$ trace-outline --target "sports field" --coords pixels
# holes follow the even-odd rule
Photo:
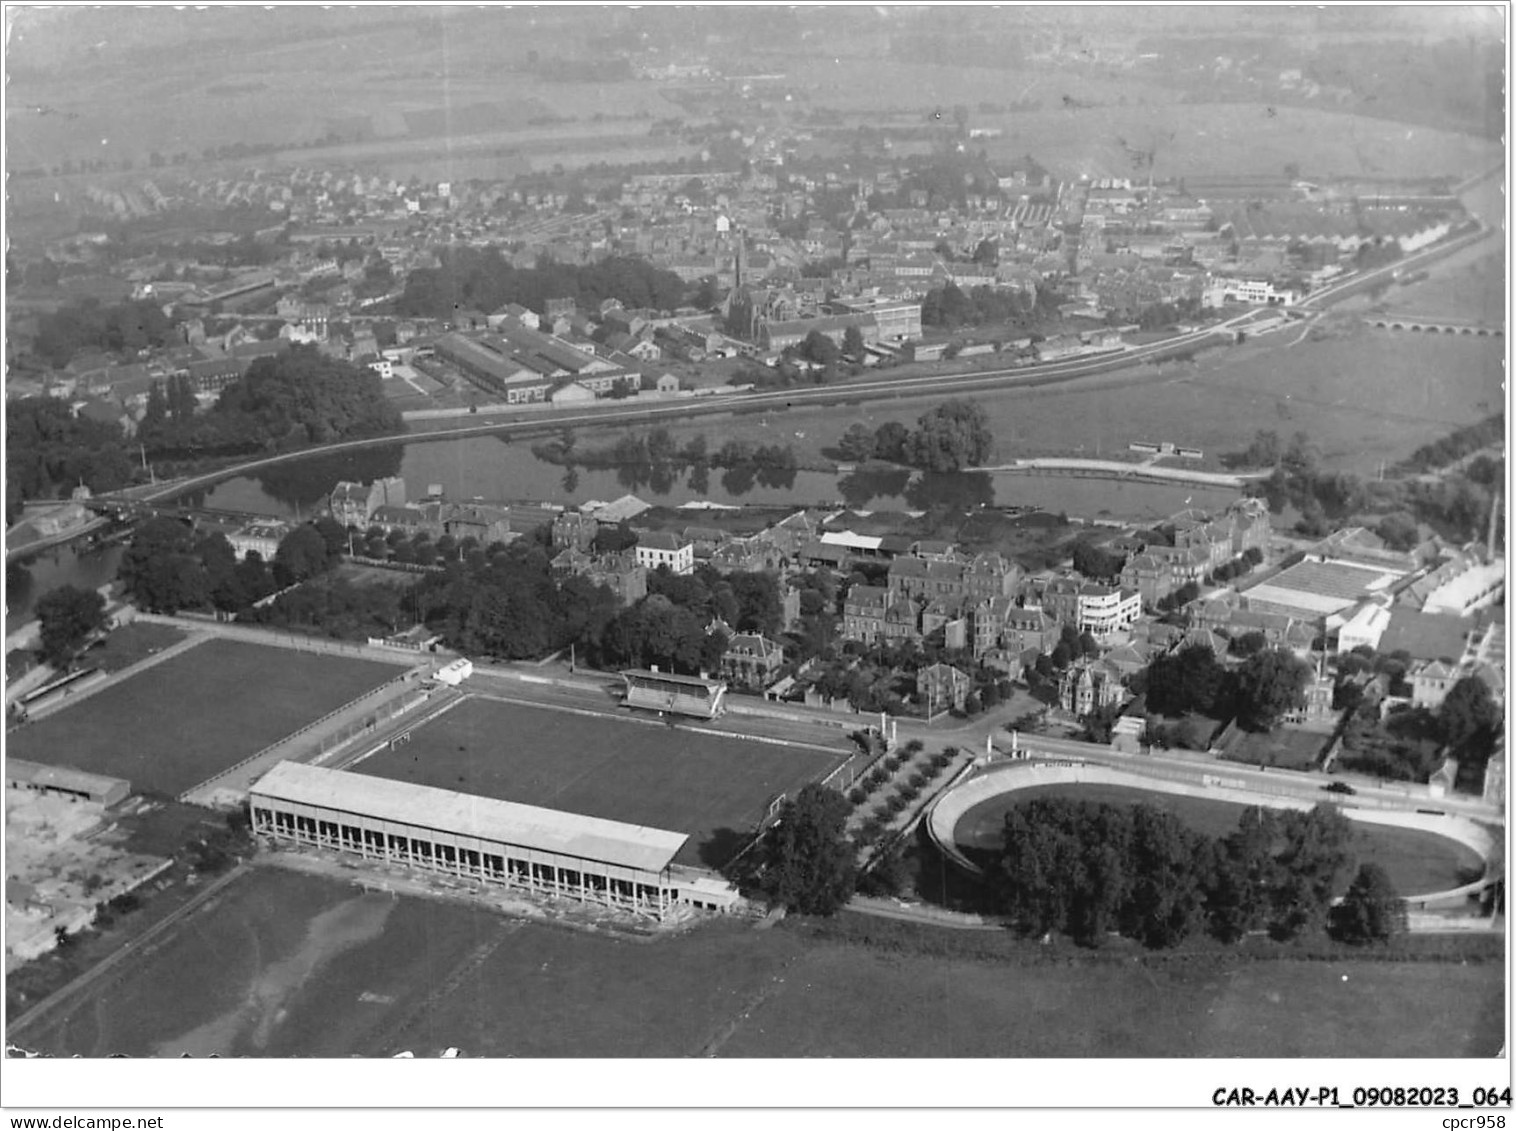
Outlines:
[[[583,714],[473,696],[437,720],[412,731],[411,741],[349,767],[359,773],[690,834],[676,861],[719,868],[764,812],[764,805],[778,793],[794,791],[826,773],[846,756],[844,750],[831,757],[816,749],[774,745],[617,717]]]
[[[128,779],[135,789],[177,795],[402,673],[398,665],[214,638],[98,692],[81,702],[8,734],[8,754],[45,764],[62,765]]]
[[[1060,784],[1033,787],[982,802],[965,812],[955,831],[959,845],[971,851],[993,850],[999,843],[1005,814],[1012,807],[1040,798],[1064,797],[1096,803],[1119,804],[1147,804],[1171,814],[1196,831],[1216,839],[1234,832],[1245,807],[1233,802],[1157,792],[1106,784]],[[1354,824],[1358,837],[1356,844],[1360,860],[1374,860],[1386,869],[1399,892],[1407,896],[1450,889],[1478,877],[1483,865],[1477,855],[1453,840],[1429,832],[1385,826]]]

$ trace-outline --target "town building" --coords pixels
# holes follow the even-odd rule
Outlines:
[[[1064,710],[1080,718],[1100,709],[1123,702],[1129,696],[1117,669],[1104,661],[1081,658],[1070,665],[1060,676],[1059,701]]]
[[[1142,601],[1138,591],[1089,583],[1080,588],[1077,598],[1075,623],[1079,632],[1101,637],[1129,629],[1142,613]]]
[[[366,527],[377,509],[382,506],[403,506],[406,501],[406,486],[402,477],[390,477],[364,484],[348,481],[338,482],[328,499],[328,508],[334,519],[345,527]]]
[[[784,662],[784,651],[780,644],[759,634],[739,633],[732,637],[721,659],[722,674],[734,685],[756,689],[766,688],[776,680]]]
[[[260,520],[249,523],[230,533],[226,537],[238,561],[244,560],[250,552],[256,552],[264,562],[272,562],[280,545],[292,528],[289,523],[277,520]]]
[[[947,710],[963,711],[972,687],[972,680],[967,674],[945,663],[938,663],[919,669],[916,679],[917,697],[929,719]]]
[[[665,568],[675,574],[684,575],[694,571],[694,544],[666,530],[640,534],[635,550],[637,563],[650,570]]]

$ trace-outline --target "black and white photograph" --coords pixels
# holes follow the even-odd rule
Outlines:
[[[5,1112],[87,1120],[47,1127],[255,1126],[391,1126],[503,1108],[1018,1108],[1235,1111],[1371,1108],[1453,1131],[1499,1131],[1511,1109],[1505,879],[1509,4],[95,5],[4,3]]]

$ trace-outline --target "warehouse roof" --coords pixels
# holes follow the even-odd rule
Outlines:
[[[252,787],[252,794],[292,803],[329,808],[382,820],[439,830],[589,860],[601,861],[655,873],[665,869],[688,838],[687,834],[651,828],[381,778],[285,761],[276,765]]]
[[[5,760],[5,774],[8,782],[84,793],[103,796],[120,787],[130,788],[127,780],[87,772],[69,767],[44,765],[8,756]]]

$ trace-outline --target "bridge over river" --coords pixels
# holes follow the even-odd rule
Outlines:
[[[1389,315],[1363,319],[1364,323],[1374,328],[1396,331],[1435,333],[1487,337],[1504,337],[1504,327],[1484,324],[1424,318],[1413,315],[1395,316]]]

